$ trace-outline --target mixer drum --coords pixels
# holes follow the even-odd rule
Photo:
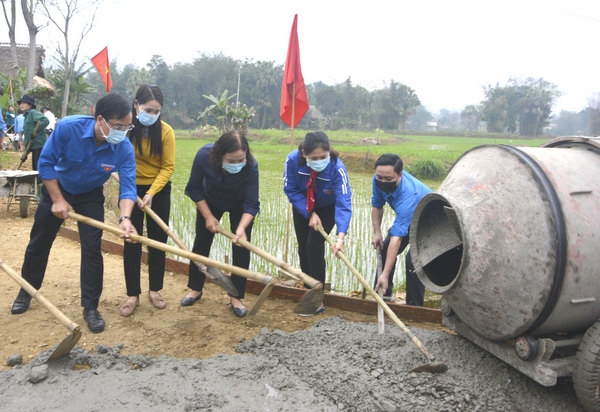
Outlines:
[[[428,289],[441,294],[456,316],[477,333],[490,340],[505,340],[526,334],[536,336],[550,333],[584,331],[600,318],[600,144],[593,140],[579,139],[576,144],[572,141],[534,148],[516,147],[504,145],[483,145],[470,150],[458,159],[437,191],[424,197],[419,204],[413,217],[410,235],[411,254],[418,276]]]

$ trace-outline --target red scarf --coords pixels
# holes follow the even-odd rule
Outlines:
[[[307,202],[306,204],[307,212],[310,216],[314,208],[316,196],[316,177],[319,173],[311,169],[311,171],[306,187],[306,197]]]

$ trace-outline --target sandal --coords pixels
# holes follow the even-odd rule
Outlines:
[[[149,291],[149,299],[155,308],[160,309],[164,309],[167,305],[167,303],[165,299],[157,292],[153,291]]]
[[[137,307],[139,303],[139,298],[134,296],[132,296],[127,299],[127,301],[121,306],[120,311],[120,315],[126,317],[128,317],[132,315]]]

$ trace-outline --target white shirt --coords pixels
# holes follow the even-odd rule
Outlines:
[[[49,119],[49,123],[46,129],[50,129],[54,130],[54,129],[56,125],[56,118],[54,114],[49,110],[48,110],[44,112],[44,115]]]

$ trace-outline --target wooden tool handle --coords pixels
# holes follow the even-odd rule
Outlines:
[[[62,324],[68,328],[70,332],[72,332],[79,329],[79,325],[72,321],[55,306],[49,301],[36,289],[7,265],[1,258],[0,260],[0,267],[30,295],[37,300],[56,317],[57,317]]]
[[[235,266],[227,264],[193,253],[189,251],[180,249],[152,239],[136,234],[130,234],[130,239],[154,248],[160,250],[195,261],[197,261],[208,266],[212,266],[231,273],[266,284],[268,284],[272,278],[272,276],[265,275]],[[68,215],[75,220],[106,231],[122,236],[126,233],[119,228],[70,211]]]
[[[317,284],[322,283],[307,274],[272,255],[256,246],[244,239],[238,239],[238,243],[247,249],[291,274],[299,278],[311,288],[315,287]],[[237,236],[219,225],[217,231],[232,240]]]
[[[406,326],[389,307],[385,302],[373,289],[351,264],[342,252],[338,251],[337,255],[338,255],[371,296],[373,296],[379,305],[381,305],[386,314],[393,320],[427,358],[429,362],[430,358],[429,353],[422,343]],[[319,232],[321,233],[332,247],[334,242],[329,237],[322,227],[318,227]]]

